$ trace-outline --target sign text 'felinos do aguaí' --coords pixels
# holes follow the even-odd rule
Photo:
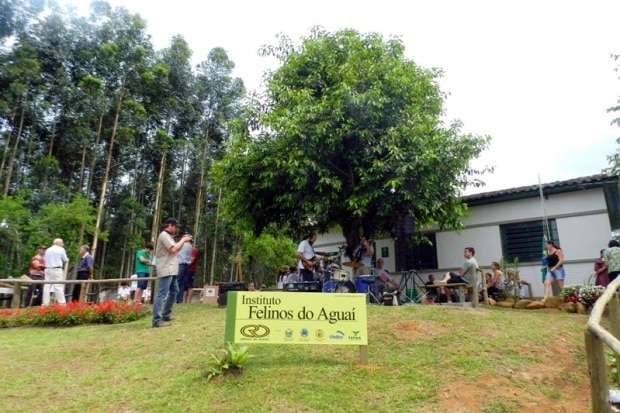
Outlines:
[[[364,346],[368,344],[367,327],[366,298],[364,294],[337,294],[270,292],[252,292],[232,291],[228,293],[225,338],[226,342],[241,343],[302,344],[360,345]]]

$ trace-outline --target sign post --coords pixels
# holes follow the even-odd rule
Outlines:
[[[233,343],[341,345],[360,346],[360,362],[365,365],[368,361],[368,347],[366,300],[365,294],[339,294],[272,292],[262,292],[230,291],[228,296],[225,335],[225,341]]]

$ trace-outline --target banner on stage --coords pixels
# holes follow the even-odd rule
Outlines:
[[[311,293],[289,292],[261,292],[229,291],[228,295],[225,334],[225,341],[235,343],[293,344],[346,345],[366,346],[368,342],[367,327],[366,294]]]

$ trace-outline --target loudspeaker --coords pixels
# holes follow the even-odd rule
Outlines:
[[[236,282],[222,282],[217,284],[219,289],[217,302],[220,307],[226,307],[227,303],[227,295],[228,291],[247,291],[247,287],[244,283]]]

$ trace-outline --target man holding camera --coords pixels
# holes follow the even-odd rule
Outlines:
[[[177,278],[179,270],[179,261],[177,255],[185,243],[192,241],[192,236],[188,234],[185,235],[176,243],[173,237],[177,231],[177,221],[173,218],[169,218],[164,221],[163,230],[158,237],[155,253],[156,267],[159,284],[153,307],[153,317],[152,326],[155,328],[167,326],[171,320],[172,309],[178,292]]]

